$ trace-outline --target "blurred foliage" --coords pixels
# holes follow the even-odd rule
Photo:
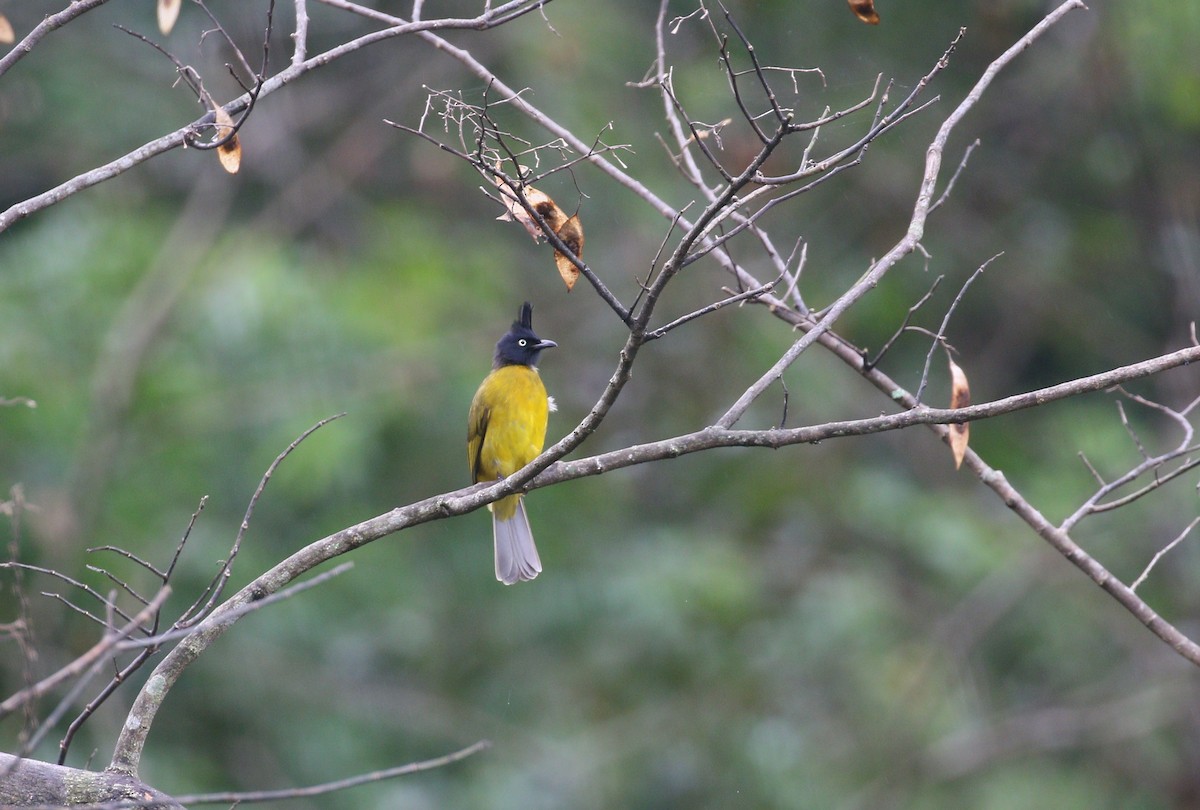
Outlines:
[[[300,786],[437,755],[487,737],[490,751],[441,770],[284,806],[335,808],[1185,808],[1200,802],[1196,674],[953,465],[944,446],[920,430],[775,452],[729,449],[538,490],[528,503],[546,571],[535,583],[507,589],[494,582],[486,515],[428,524],[359,550],[351,573],[244,620],[191,669],[169,697],[150,737],[142,776],[168,792]],[[234,587],[310,541],[406,502],[465,484],[465,407],[517,302],[534,301],[539,332],[561,343],[541,364],[560,407],[549,432],[561,436],[585,414],[611,373],[622,330],[584,284],[566,296],[548,257],[476,191],[480,179],[451,157],[382,123],[419,121],[428,85],[479,100],[482,84],[417,40],[393,39],[342,59],[264,100],[243,132],[243,173],[223,177],[212,154],[180,149],[42,212],[0,235],[0,396],[34,398],[38,408],[0,408],[0,486],[22,485],[32,507],[21,522],[20,557],[108,589],[90,562],[148,589],[153,584],[127,560],[84,549],[114,543],[163,565],[204,495],[170,605],[182,610],[218,569],[264,469],[307,426],[344,410],[285,460],[260,501],[235,570]],[[980,401],[1137,360],[1181,344],[1200,307],[1198,8],[1158,1],[1076,12],[1014,63],[954,135],[946,166],[982,139],[946,205],[931,218],[924,246],[838,324],[847,337],[876,351],[939,274],[946,277],[916,322],[932,330],[969,274],[1000,251],[951,320],[950,335]],[[740,2],[727,3],[764,63],[822,70],[779,82],[802,118],[863,99],[881,74],[898,98],[928,72],[962,25],[968,33],[931,90],[941,101],[871,147],[865,163],[768,218],[777,247],[809,239],[804,291],[814,305],[829,302],[903,233],[931,134],[989,62],[1045,13],[1042,2],[880,3],[881,26],[862,26],[842,3]],[[109,24],[153,30],[152,6],[110,3],[51,36],[3,78],[0,113],[0,209],[27,198],[194,118],[198,110],[165,59]],[[674,205],[692,198],[655,136],[665,130],[658,96],[635,87],[653,61],[653,3],[559,1],[500,30],[448,34],[579,136],[623,145],[630,170]],[[645,348],[635,378],[586,454],[708,425],[794,338],[763,310],[728,308]],[[1078,451],[1111,478],[1139,460],[1108,393],[974,425],[971,443],[1054,521],[1066,516],[1094,487]],[[588,262],[630,301],[668,225],[586,165],[545,187],[586,222]],[[1085,523],[1076,538],[1129,582],[1196,512],[1195,475],[1131,507]],[[787,374],[789,425],[879,413],[889,404],[838,363],[814,353]],[[707,24],[693,17],[668,42],[680,98],[699,121],[735,115]],[[26,576],[42,673],[94,644],[97,628],[38,592],[72,593],[55,580]],[[1194,636],[1200,632],[1196,542],[1178,545],[1142,587],[1154,607]],[[201,67],[219,100],[239,92],[219,66],[230,57],[188,3],[169,45]],[[106,762],[133,684],[84,726],[69,761]],[[687,271],[661,309],[663,322],[716,298],[727,280],[710,264]],[[311,54],[370,27],[353,16],[311,3]],[[261,37],[262,3],[209,3],[248,50]],[[904,335],[882,365],[905,385],[917,386],[928,340]],[[1178,407],[1197,392],[1194,369],[1133,387]],[[1127,403],[1140,437],[1159,450],[1179,440],[1172,423]],[[29,1],[0,6],[22,32],[57,6]],[[20,654],[8,643],[0,656],[0,694],[21,686]],[[860,115],[825,128],[821,145],[851,143],[866,127]],[[734,163],[755,149],[747,129],[727,128],[721,153]],[[287,58],[290,4],[280,4],[272,62]],[[535,142],[544,137],[511,111],[497,111],[506,127]],[[10,577],[0,580],[0,622],[15,611]],[[944,364],[935,358],[930,402],[945,396]],[[781,399],[751,413],[760,424],[781,419]],[[473,13],[478,3],[452,2],[426,12]],[[0,735],[9,750],[19,729],[11,718]],[[55,757],[54,734],[37,755]]]

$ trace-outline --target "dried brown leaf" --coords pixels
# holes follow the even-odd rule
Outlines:
[[[531,186],[526,186],[519,192],[528,204],[576,256],[582,258],[584,238],[582,223],[577,213],[568,218],[560,207],[545,193]],[[516,193],[498,177],[495,183],[506,210],[497,219],[501,221],[515,221],[523,226],[536,243],[546,237],[536,220],[520,202]],[[565,253],[554,250],[555,264],[569,292],[581,274]]]
[[[554,256],[557,269],[569,292],[571,291],[579,276],[580,272],[565,254],[555,250]]]
[[[968,381],[964,371],[952,359],[948,358],[949,368],[951,379],[951,394],[950,409],[957,409],[970,406],[970,393]],[[960,468],[968,446],[969,438],[969,423],[964,422],[949,425],[949,443],[954,457],[956,469]]]
[[[545,194],[537,190],[531,189],[538,198],[538,202],[534,203],[531,200],[531,205],[543,219],[552,231],[557,234],[567,220],[565,213]]]
[[[503,221],[516,221],[523,226],[535,242],[542,241],[544,234],[536,221],[521,204],[512,189],[498,181],[497,183],[501,198],[506,207],[506,212],[496,219]],[[544,218],[553,231],[565,218],[561,211],[548,195],[532,187],[526,187],[521,191],[527,203]]]
[[[880,17],[874,7],[873,0],[848,0],[851,9],[857,18],[866,23],[876,25],[880,23]]]
[[[4,14],[0,12],[0,43],[7,44],[12,44],[15,40],[15,33],[10,22]]]
[[[218,157],[222,166],[227,173],[235,174],[240,170],[241,156],[240,140],[235,132],[227,141],[217,148]],[[234,127],[233,119],[223,107],[215,106],[214,111],[216,126],[216,135],[218,140],[225,138],[233,131]]]
[[[180,12],[182,0],[158,0],[157,7],[157,19],[160,30],[163,35],[169,35],[176,22]]]
[[[576,257],[582,259],[584,239],[582,224],[577,213],[566,220],[556,231],[557,235]],[[565,254],[555,249],[555,263],[569,293],[581,273]]]

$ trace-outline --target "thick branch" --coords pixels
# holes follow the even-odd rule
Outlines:
[[[109,0],[72,0],[66,9],[55,14],[47,16],[27,35],[0,59],[0,76],[4,75],[14,64],[28,54],[46,35],[70,22],[85,13],[106,3]]]
[[[841,437],[868,435],[920,425],[943,425],[981,420],[1087,393],[1105,390],[1123,381],[1147,377],[1172,368],[1200,361],[1200,347],[1189,347],[1160,357],[1041,389],[959,409],[930,408],[919,406],[899,413],[864,419],[830,422],[813,426],[785,429],[746,430],[725,428],[719,425],[669,439],[630,447],[591,457],[557,465],[532,481],[528,488],[533,489],[586,475],[600,474],[615,469],[721,447],[760,447],[779,448],[791,445],[813,443]]]
[[[243,606],[273,594],[298,577],[330,559],[414,525],[468,513],[516,491],[527,491],[635,465],[721,447],[781,447],[855,435],[866,435],[918,425],[948,424],[988,418],[1107,388],[1200,360],[1200,347],[1190,347],[1157,358],[1042,389],[960,409],[917,408],[885,416],[791,429],[765,430],[736,430],[716,426],[673,438],[549,466],[570,435],[509,478],[496,484],[482,484],[429,498],[393,510],[315,541],[262,574],[217,608],[158,665],[135,700],[119,738],[109,770],[135,776],[147,734],[167,693],[184,670],[240,617]]]
[[[103,805],[145,807],[151,810],[184,810],[183,805],[128,774],[89,771],[30,760],[22,760],[5,753],[0,754],[0,807],[68,807],[80,805]]]
[[[1193,664],[1200,667],[1200,646],[1160,616],[1129,587],[1115,577],[1100,563],[1074,542],[1068,534],[1053,525],[1009,484],[1002,473],[991,469],[972,453],[968,466],[975,470],[983,482],[995,491],[1008,506],[1063,556],[1114,598],[1157,636],[1168,644],[1181,656]]]
[[[477,17],[408,22],[395,18],[397,25],[358,37],[305,60],[293,63],[257,87],[257,98],[262,99],[308,73],[367,46],[403,35],[446,29],[469,29],[482,30],[542,6],[546,2],[533,2],[526,6],[520,3],[508,3],[486,11]],[[206,125],[203,117],[183,127],[153,140],[117,159],[77,176],[58,186],[14,205],[0,214],[0,233],[6,230],[14,223],[80,192],[123,173],[152,158],[184,145],[191,136]],[[250,92],[224,106],[227,112],[235,116],[246,108],[254,97]],[[90,0],[72,5],[72,16],[76,5],[90,7],[101,4],[105,0]]]

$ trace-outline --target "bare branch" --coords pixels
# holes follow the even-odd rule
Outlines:
[[[139,780],[120,775],[108,774],[56,765],[26,759],[0,752],[0,804],[6,808],[19,807],[29,810],[63,810],[69,806],[73,810],[122,810],[126,808],[145,808],[149,810],[185,810],[184,806]]]
[[[1200,522],[1200,516],[1191,521],[1185,529],[1174,539],[1156,553],[1143,571],[1139,576],[1128,588],[1131,592],[1136,590],[1147,578],[1153,569],[1164,555],[1181,542]]]
[[[177,645],[160,663],[135,700],[116,746],[110,771],[135,775],[145,737],[167,692],[187,666],[235,622],[242,607],[278,591],[300,575],[333,558],[381,538],[416,525],[470,512],[505,496],[636,465],[719,447],[779,447],[889,431],[917,425],[937,425],[978,420],[1045,404],[1200,361],[1200,347],[1189,347],[1166,355],[1042,389],[960,409],[935,409],[920,406],[886,416],[789,429],[735,430],[715,426],[680,436],[568,462],[551,463],[565,454],[580,427],[522,469],[500,482],[481,484],[424,499],[370,519],[313,542],[266,571],[213,610],[194,628],[186,643]],[[987,467],[974,453],[968,450],[966,463],[1037,531],[1183,655],[1200,666],[1200,648],[1167,623],[1069,539],[1066,533],[1052,526],[1009,485],[1002,474]],[[594,411],[612,403],[603,399]]]
[[[1200,466],[1200,458],[1193,458],[1187,460],[1175,469],[1163,474],[1156,473],[1153,481],[1136,491],[1118,499],[1106,502],[1097,502],[1091,505],[1088,510],[1092,515],[1121,508],[1160,488],[1173,479],[1187,472]],[[1200,446],[1192,446],[1181,452],[1173,452],[1160,457],[1163,463],[1174,459],[1183,454],[1200,452]],[[1126,482],[1121,480],[1118,486]]]
[[[116,647],[118,643],[142,628],[164,604],[171,591],[170,586],[163,586],[151,601],[120,629],[108,633],[90,649],[66,666],[35,684],[16,693],[0,703],[0,719],[6,716],[26,702],[37,699],[66,681],[80,676]]]
[[[276,801],[317,796],[343,790],[364,784],[382,781],[446,766],[488,749],[492,743],[487,740],[479,740],[471,745],[446,755],[401,766],[376,771],[308,787],[273,790],[182,795],[176,799],[184,805],[210,804],[237,804],[267,801]]]
[[[771,291],[782,280],[782,276],[775,280],[756,288],[738,293],[728,290],[730,297],[709,305],[679,318],[658,329],[646,333],[645,340],[648,341],[660,338],[672,330],[686,323],[734,303],[739,303],[759,297]]]
[[[193,604],[176,623],[176,628],[184,628],[192,625],[211,610],[219,599],[228,580],[232,573],[232,565],[239,552],[255,508],[267,484],[282,461],[313,433],[325,425],[345,415],[343,412],[321,420],[309,428],[292,442],[287,448],[278,455],[265,472],[252,496],[237,534],[230,550],[209,587],[211,594],[201,607],[201,599]]]
[[[55,14],[47,16],[28,34],[6,54],[0,58],[0,76],[4,75],[14,64],[29,53],[49,33],[60,28],[84,14],[104,4],[108,0],[72,0],[66,9]]]
[[[1065,531],[1069,531],[1086,516],[1120,508],[1141,498],[1182,474],[1200,465],[1200,458],[1191,458],[1200,448],[1193,445],[1194,429],[1185,416],[1200,399],[1194,400],[1182,413],[1128,392],[1118,385],[1116,390],[1124,396],[1147,407],[1160,411],[1177,423],[1183,434],[1182,439],[1174,449],[1158,455],[1151,455],[1140,441],[1128,421],[1121,403],[1116,402],[1123,425],[1142,456],[1142,461],[1111,481],[1107,481],[1088,463],[1089,468],[1098,482],[1098,489],[1073,513],[1064,520],[1060,527]],[[1154,472],[1154,480],[1128,495],[1108,501],[1103,500],[1150,472]],[[1184,456],[1188,457],[1174,469],[1164,473],[1159,472],[1167,464]]]
[[[209,610],[216,603],[231,572],[231,565],[238,552],[256,505],[273,473],[286,457],[315,431],[345,414],[338,414],[321,420],[304,432],[276,457],[263,476],[250,502],[232,547],[220,570],[206,591],[212,594],[203,608],[198,608],[203,596],[194,603],[174,625],[174,630],[184,629],[198,621],[199,625],[189,638],[194,643],[178,645],[156,669],[140,693],[119,738],[109,770],[135,775],[145,739],[154,715],[170,687],[186,667],[207,644],[199,640],[204,638],[205,615],[211,617],[224,610],[226,620],[230,625],[241,615],[240,611],[245,604],[257,602],[280,590],[288,582],[281,582],[269,590],[244,588],[239,594],[245,597],[235,604],[235,599],[229,599],[215,610]],[[176,661],[176,666],[165,670],[170,678],[161,676],[168,661]],[[183,647],[187,647],[191,656],[174,657]],[[144,705],[141,711],[137,708],[139,701]],[[144,717],[138,711],[149,712]]]
[[[293,40],[293,53],[291,62],[293,66],[303,63],[307,54],[309,18],[307,8],[307,0],[294,0],[295,30],[291,36]],[[414,20],[419,18],[414,16]]]
[[[931,213],[943,205],[949,197],[960,175],[966,167],[972,153],[980,144],[980,140],[977,138],[966,148],[958,166],[955,170],[938,200],[931,205],[929,211]]]
[[[11,591],[16,601],[16,617],[14,621],[0,627],[0,632],[13,638],[21,658],[21,679],[27,688],[32,688],[34,681],[34,664],[37,658],[31,611],[22,568],[14,564]],[[7,550],[8,558],[15,564],[20,556],[23,519],[27,506],[23,487],[18,484],[10,488],[10,499],[0,504],[0,511],[8,516],[11,529]],[[16,737],[19,745],[26,745],[29,735],[37,722],[32,702],[25,702],[22,726]]]
[[[940,274],[934,281],[927,292],[914,304],[908,308],[907,312],[900,326],[884,344],[873,359],[864,361],[865,367],[869,369],[878,365],[894,343],[908,328],[913,316],[932,296],[945,276]]]
[[[345,573],[353,568],[353,562],[348,561],[334,567],[329,570],[297,584],[292,585],[268,596],[252,601],[229,614],[229,619],[239,619],[243,616],[295,596]],[[148,638],[122,640],[115,648],[120,651],[138,650],[148,648],[156,649],[168,643],[185,638],[193,632],[190,627],[176,628]]]
[[[846,310],[877,285],[892,267],[914,250],[922,235],[939,173],[942,154],[950,134],[965,115],[977,102],[998,73],[1070,11],[1085,7],[1081,0],[1067,0],[1044,18],[1016,43],[991,63],[966,97],[943,123],[926,153],[926,166],[906,234],[899,242],[871,267],[861,280],[848,290],[829,309],[824,318],[792,346],[775,365],[760,377],[716,423],[722,427],[730,427],[737,422],[756,398],[764,391],[810,346],[837,321]]]
[[[108,599],[90,586],[56,570],[30,564],[17,562],[0,562],[0,568],[21,569],[43,574],[59,580],[85,593],[104,605],[106,609],[112,609],[123,621],[128,621],[132,618],[115,605],[111,605]],[[84,609],[72,606],[79,612],[98,624],[104,625],[104,620]],[[68,600],[58,594],[45,593],[45,595],[71,605]]]
[[[86,550],[90,553],[105,551],[111,552],[130,560],[134,562],[154,575],[161,580],[166,578],[166,573],[159,570],[156,566],[133,553],[121,548],[109,545],[90,547]],[[92,570],[99,570],[92,566],[88,566]]]
[[[928,351],[916,395],[917,403],[921,402],[924,391],[927,384],[934,352],[939,345],[944,345],[949,321],[964,297],[968,289],[990,264],[1004,254],[998,253],[981,264],[963,284],[958,293],[947,310]]]
[[[460,29],[485,30],[542,7],[548,0],[533,2],[509,2],[488,10],[474,18],[448,18],[410,23],[402,19],[337,0],[320,0],[326,4],[348,10],[389,24],[388,28],[360,36],[293,64],[258,85],[257,99],[265,98],[308,73],[321,68],[345,56],[377,43],[405,35],[422,34],[427,40],[443,42],[430,31]],[[110,162],[83,173],[47,191],[11,206],[0,214],[0,233],[16,222],[127,171],[144,162],[186,144],[193,133],[207,125],[206,116],[149,142]],[[65,11],[46,19],[22,44],[37,34],[31,45],[51,30],[60,27],[81,13],[103,4],[104,0],[80,0]],[[241,113],[251,102],[251,96],[247,93],[224,106],[231,116]],[[22,45],[17,45],[0,63],[0,76],[23,52]]]

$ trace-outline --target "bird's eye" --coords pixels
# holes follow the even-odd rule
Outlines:
[[[518,345],[522,347],[526,346],[528,342],[526,339],[519,339],[518,341]]]

